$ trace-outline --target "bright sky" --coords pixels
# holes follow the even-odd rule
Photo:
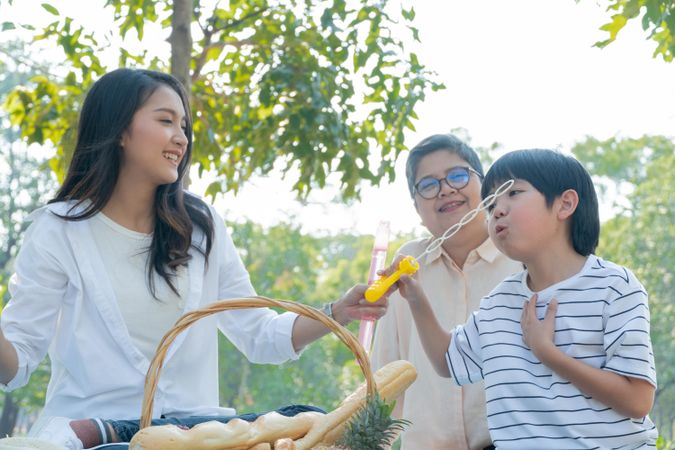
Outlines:
[[[407,144],[412,146],[428,135],[462,127],[468,130],[474,145],[487,146],[499,141],[507,150],[530,147],[558,148],[564,151],[588,135],[603,139],[613,136],[636,137],[646,133],[672,135],[675,126],[675,63],[669,64],[651,57],[655,44],[648,40],[637,22],[629,24],[620,34],[617,41],[603,50],[591,46],[608,35],[598,29],[610,16],[595,0],[551,0],[454,0],[441,2],[415,2],[416,20],[422,44],[409,46],[429,69],[436,71],[447,90],[428,94],[427,99],[417,110],[416,132],[407,132]],[[299,205],[290,191],[292,183],[281,181],[278,175],[253,180],[236,197],[230,193],[217,201],[218,210],[231,220],[249,219],[268,226],[293,216],[307,232],[345,232],[374,233],[378,220],[390,220],[393,232],[423,231],[407,192],[404,171],[405,153],[397,163],[397,178],[393,185],[364,189],[362,201],[347,206],[331,202],[337,193],[330,189],[312,194],[307,205]],[[12,9],[0,7],[0,21],[20,8],[36,15],[40,1],[16,1]],[[57,3],[64,13],[68,5],[82,9],[88,2],[63,0]],[[199,182],[193,188],[199,193]]]

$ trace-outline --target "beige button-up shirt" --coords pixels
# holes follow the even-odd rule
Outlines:
[[[390,296],[390,304],[387,314],[377,322],[372,357],[373,368],[378,368],[393,360],[403,359],[412,362],[419,374],[416,380],[397,401],[394,415],[413,422],[402,435],[402,450],[481,449],[491,444],[487,426],[483,382],[458,388],[451,380],[438,376],[426,355],[406,301],[396,292]],[[470,252],[462,270],[458,267],[441,247],[423,258],[417,276],[441,325],[448,331],[465,322],[471,312],[478,309],[480,300],[508,275],[522,270],[522,265],[501,254],[489,238],[477,248]],[[417,256],[424,251],[432,239],[426,238],[408,242],[401,247],[397,254]]]

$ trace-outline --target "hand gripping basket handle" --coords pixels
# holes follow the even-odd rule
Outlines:
[[[160,373],[167,352],[176,337],[195,322],[206,316],[228,310],[267,307],[278,307],[319,321],[332,331],[352,352],[355,356],[365,377],[368,395],[373,395],[376,388],[368,356],[356,337],[347,329],[317,309],[300,303],[278,300],[258,296],[256,297],[228,299],[215,302],[203,308],[192,311],[182,316],[176,323],[173,328],[166,333],[160,342],[154,357],[151,362],[146,376],[140,423],[140,428],[148,427],[151,422],[155,394]]]

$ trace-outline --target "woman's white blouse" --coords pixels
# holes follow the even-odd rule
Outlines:
[[[48,352],[52,369],[43,415],[76,418],[97,417],[115,419],[136,418],[140,416],[144,379],[150,362],[133,344],[117,304],[114,293],[90,229],[90,220],[66,221],[54,214],[66,215],[72,204],[56,203],[39,209],[29,217],[33,222],[26,233],[9,286],[11,298],[1,315],[2,332],[17,350],[19,365],[18,374],[3,389],[12,390],[27,384],[30,375]],[[179,335],[169,350],[158,384],[153,417],[223,414],[234,414],[234,409],[219,407],[217,328],[253,363],[279,363],[299,357],[292,347],[291,334],[296,313],[278,314],[272,310],[259,308],[224,312],[201,319]],[[207,265],[202,254],[194,249],[190,251],[188,295],[185,300],[184,314],[218,300],[256,295],[248,275],[221,218],[212,210],[215,227],[213,247]],[[193,234],[193,243],[202,244],[205,236],[197,229]]]

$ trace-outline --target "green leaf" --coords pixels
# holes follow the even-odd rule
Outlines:
[[[338,444],[352,450],[387,450],[396,438],[411,422],[403,419],[392,419],[391,414],[395,404],[387,404],[377,393],[373,396],[368,398],[364,407],[354,414]]]
[[[656,43],[656,47],[653,54],[654,58],[659,55],[667,62],[672,61],[675,51],[675,27],[671,18],[674,14],[672,6],[672,0],[610,0],[607,10],[613,13],[611,22],[604,25],[599,29],[609,32],[609,38],[595,43],[594,46],[601,48],[605,47],[615,40],[620,30],[631,20],[640,20],[642,28],[647,33],[647,38]]]
[[[13,22],[3,22],[1,27],[1,31],[13,30],[17,28],[16,27]]]
[[[48,12],[54,15],[58,16],[60,15],[58,10],[53,6],[50,4],[46,3],[42,3],[41,6]]]
[[[215,199],[218,193],[222,192],[222,186],[220,182],[216,181],[209,184],[205,191],[205,196]]]
[[[218,46],[213,46],[207,50],[206,55],[206,61],[210,61],[215,60],[219,57],[222,52],[222,47]]]
[[[612,16],[612,21],[602,26],[600,29],[606,31],[610,33],[610,40],[615,40],[618,33],[626,24],[628,19],[626,16],[619,14]]]
[[[625,18],[630,19],[637,17],[640,12],[641,3],[644,1],[634,0],[629,0],[624,3],[622,14]]]

